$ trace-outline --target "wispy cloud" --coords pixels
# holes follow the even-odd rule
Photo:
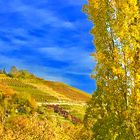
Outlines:
[[[21,2],[20,3],[12,4],[12,9],[13,7],[14,12],[16,12],[21,15],[21,16],[23,20],[23,22],[25,22],[31,26],[34,27],[39,27],[44,25],[48,25],[56,28],[65,28],[74,29],[75,27],[73,23],[67,20],[64,20],[59,17],[56,15],[51,11],[47,9],[43,9],[35,7],[34,7],[31,5],[27,5]]]
[[[74,46],[76,47],[70,46],[63,47],[59,46],[53,46],[51,47],[47,47],[39,48],[38,51],[39,51],[48,57],[52,57],[50,58],[60,61],[64,61],[69,60],[67,61],[71,60],[70,61],[72,60],[77,61],[81,59],[82,61],[84,57],[85,56],[89,58],[90,56],[89,52],[86,51],[85,48],[84,48],[80,46]]]
[[[39,50],[42,54],[51,59],[57,60],[58,61],[67,62],[68,64],[66,68],[65,67],[65,71],[67,71],[70,75],[70,73],[72,74],[89,75],[89,73],[90,73],[92,69],[94,64],[93,63],[93,59],[90,55],[89,52],[87,52],[84,48],[80,47],[63,47],[63,48],[59,46],[57,46],[53,47],[55,46],[51,47],[39,48]]]

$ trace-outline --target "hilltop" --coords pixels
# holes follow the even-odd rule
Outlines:
[[[17,68],[16,67],[12,67],[11,71],[7,74],[0,71],[0,81],[10,87],[18,93],[21,94],[29,94],[32,96],[38,101],[44,102],[45,101],[49,102],[62,101],[67,101],[82,102],[86,102],[90,99],[90,95],[85,92],[68,85],[64,83],[55,81],[50,81],[39,78],[25,70],[17,70]]]

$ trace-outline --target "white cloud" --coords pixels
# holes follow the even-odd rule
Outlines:
[[[77,59],[80,60],[84,61],[83,60],[83,57],[87,56],[86,57],[90,58],[89,57],[89,55],[90,55],[88,51],[81,47],[70,47],[72,46],[68,47],[69,46],[65,47],[57,46],[51,46],[53,47],[49,47],[39,48],[38,51],[40,51],[40,52],[48,57],[49,57],[55,60],[62,61],[70,61],[74,60],[77,61]],[[87,58],[84,58],[85,59]]]
[[[70,74],[85,75],[90,75],[90,73],[94,65],[94,63],[93,59],[90,55],[90,52],[81,47],[71,47],[67,48],[69,47],[63,48],[65,47],[60,47],[54,46],[56,47],[50,47],[40,48],[39,50],[42,54],[43,55],[50,58],[50,59],[68,63],[67,68],[66,66],[64,70],[62,71],[66,71],[65,72]]]
[[[63,28],[74,29],[75,27],[75,25],[71,22],[67,20],[64,20],[59,17],[53,13],[54,12],[47,9],[41,9],[34,7],[30,5],[26,5],[20,2],[18,3],[16,3],[16,6],[13,2],[12,7],[13,11],[16,12],[21,15],[22,19],[33,27],[38,27],[42,26],[46,24],[51,26],[54,27],[59,28]]]

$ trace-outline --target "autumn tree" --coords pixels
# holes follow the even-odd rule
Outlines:
[[[85,121],[85,126],[88,130],[90,135],[86,139],[91,139],[112,140],[116,139],[121,140],[128,139],[132,140],[136,140],[140,139],[140,7],[139,9],[140,4],[139,0],[88,0],[88,4],[84,6],[84,10],[88,16],[89,20],[91,20],[94,25],[90,33],[94,36],[94,44],[96,48],[96,53],[92,54],[97,63],[92,75],[96,80],[97,88],[92,97],[92,100],[88,103],[88,107],[86,112]]]
[[[11,77],[17,77],[19,74],[19,72],[17,68],[15,67],[17,66],[12,66],[12,67],[9,74]]]
[[[0,132],[2,129],[2,132],[5,126],[5,123],[7,115],[8,107],[10,106],[9,102],[10,102],[14,94],[14,91],[7,86],[1,83],[0,84]]]

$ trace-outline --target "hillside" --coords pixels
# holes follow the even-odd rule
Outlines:
[[[59,140],[63,139],[68,140],[75,140],[77,135],[79,131],[82,127],[86,108],[86,103],[90,100],[91,96],[88,94],[80,90],[61,82],[50,81],[39,78],[29,72],[25,70],[19,70],[15,67],[12,67],[11,71],[8,73],[5,71],[0,70],[0,130],[0,139],[5,140],[15,139],[20,140],[21,138],[25,139],[36,139],[47,140],[45,139]]]
[[[0,81],[5,84],[9,86],[17,92],[21,94],[29,94],[33,96],[37,101],[56,101],[65,100],[74,101],[81,102],[79,101],[86,102],[90,99],[90,95],[80,90],[65,84],[60,82],[48,81],[47,81],[40,79],[36,78],[32,79],[28,79],[12,78],[3,74],[0,74]]]
[[[45,85],[51,88],[55,91],[59,93],[72,100],[77,101],[88,101],[90,99],[90,95],[89,95],[86,93],[80,90],[73,87],[67,85],[63,83],[59,82],[45,81]]]
[[[17,94],[20,96],[24,96],[26,97],[31,96],[37,102],[38,106],[53,106],[53,109],[55,109],[55,106],[59,106],[59,108],[64,110],[68,112],[78,118],[82,120],[85,112],[86,107],[86,103],[91,97],[90,95],[80,90],[70,86],[64,83],[60,82],[48,81],[37,77],[24,70],[17,70],[17,69],[7,74],[1,73],[0,76],[0,81],[1,83],[6,85],[11,89]],[[53,114],[52,114],[53,116],[55,115]]]

